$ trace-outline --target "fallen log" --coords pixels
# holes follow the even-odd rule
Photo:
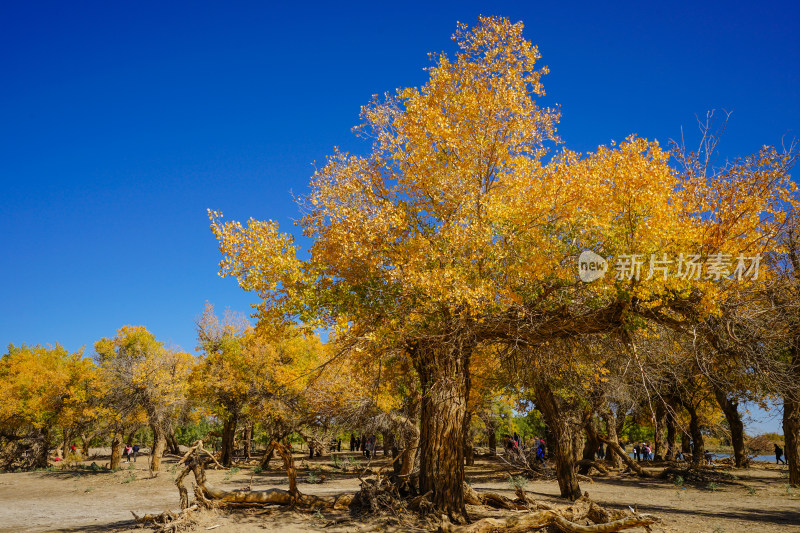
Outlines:
[[[203,442],[199,441],[178,463],[187,465],[175,481],[180,495],[181,509],[189,508],[188,492],[183,482],[188,473],[194,473],[196,485],[195,493],[199,505],[206,507],[219,507],[276,505],[307,508],[325,509],[349,505],[353,499],[353,495],[344,495],[324,498],[300,493],[297,488],[296,471],[292,456],[281,443],[274,441],[269,446],[282,457],[289,482],[289,490],[273,488],[264,490],[227,490],[211,486],[207,481],[204,468],[209,459],[216,461],[202,446]]]
[[[611,450],[622,459],[624,463],[640,477],[648,478],[651,477],[649,473],[645,471],[627,454],[622,449],[619,444],[598,433],[597,438],[607,445],[607,449]]]
[[[439,529],[439,533],[524,533],[549,526],[554,526],[566,533],[611,533],[635,527],[643,527],[650,532],[650,525],[659,520],[654,516],[634,513],[628,516],[602,523],[591,525],[583,525],[576,522],[589,518],[601,520],[611,515],[617,516],[618,511],[606,511],[584,497],[571,506],[559,509],[543,510],[524,515],[518,515],[507,518],[485,518],[468,525],[456,525],[451,523],[446,516],[442,516],[442,522]]]

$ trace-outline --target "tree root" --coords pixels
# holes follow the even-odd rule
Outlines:
[[[165,511],[159,514],[146,514],[140,517],[135,512],[131,511],[135,521],[140,524],[150,524],[157,527],[157,533],[173,533],[189,527],[192,525],[194,518],[194,512],[200,508],[196,505],[194,505],[176,513],[169,511]]]
[[[594,468],[601,475],[609,475],[610,473],[608,469],[602,464],[598,461],[588,460],[583,459],[576,462],[576,466],[581,466],[588,467],[588,469]]]
[[[439,533],[522,533],[549,526],[554,526],[567,533],[611,533],[635,527],[644,527],[648,532],[652,524],[659,520],[655,516],[631,513],[626,516],[625,512],[605,509],[594,503],[585,496],[568,507],[546,509],[502,519],[494,518],[485,518],[468,525],[454,525],[443,515]],[[586,519],[593,521],[595,525],[582,525],[577,522]],[[517,502],[521,497],[519,492]]]

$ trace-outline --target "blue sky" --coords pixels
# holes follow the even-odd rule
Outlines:
[[[542,2],[350,3],[192,2],[4,2],[0,8],[0,231],[5,259],[0,262],[0,343],[61,343],[70,350],[88,346],[126,324],[145,325],[163,340],[191,351],[195,344],[194,322],[206,302],[245,311],[256,299],[216,273],[219,254],[205,214],[210,207],[233,219],[272,218],[289,230],[297,212],[291,196],[305,194],[314,161],[321,162],[334,148],[361,149],[349,131],[372,94],[424,83],[428,52],[453,50],[450,38],[458,21],[474,24],[479,14],[502,15],[526,23],[525,36],[538,45],[551,74],[545,77],[545,105],[562,105],[561,137],[570,148],[585,151],[633,133],[666,142],[671,138],[696,138],[695,115],[722,108],[735,111],[722,145],[723,156],[745,155],[800,132],[800,45],[797,3],[576,3],[545,6]]]

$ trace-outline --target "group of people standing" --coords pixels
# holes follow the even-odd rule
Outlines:
[[[535,450],[537,463],[538,462],[544,463],[546,456],[546,444],[544,439],[537,436],[534,436],[531,442],[530,450]],[[522,437],[516,432],[512,435],[507,435],[505,439],[505,448],[509,451],[525,451],[525,446]]]
[[[350,445],[350,451],[361,451],[367,459],[375,456],[377,440],[376,436],[374,435],[368,437],[364,435],[358,436],[351,434]]]
[[[638,461],[653,461],[653,453],[651,448],[648,443],[643,442],[640,444],[634,444],[633,449],[634,459]]]
[[[138,453],[140,448],[138,444],[127,444],[123,451],[123,455],[126,459],[126,462],[130,462],[131,456],[136,463],[136,457]]]

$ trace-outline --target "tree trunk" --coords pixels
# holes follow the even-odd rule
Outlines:
[[[589,415],[586,419],[584,427],[586,438],[582,452],[582,460],[589,461],[588,465],[586,462],[582,463],[577,472],[582,475],[587,475],[591,468],[591,463],[594,463],[601,440],[599,440],[595,421],[593,415]]]
[[[795,487],[800,487],[800,401],[787,395],[784,399],[783,428],[785,439],[784,453],[789,473],[789,483]]]
[[[71,444],[72,436],[71,432],[68,427],[63,430],[62,458],[66,460],[69,453],[71,453]]]
[[[233,461],[235,441],[235,436],[237,425],[237,417],[232,414],[224,422],[222,432],[222,442],[220,463],[226,467],[230,467]]]
[[[81,451],[85,459],[89,457],[91,441],[96,435],[96,433],[91,433],[89,434],[81,434]]]
[[[471,420],[472,414],[470,410],[465,417],[463,444],[464,448],[465,466],[473,466],[475,462],[474,458],[473,443],[471,427]]]
[[[419,489],[421,494],[432,492],[431,502],[437,511],[447,514],[454,523],[466,523],[467,519],[463,490],[464,476],[464,450],[463,443],[467,410],[467,399],[469,391],[469,360],[473,345],[460,335],[454,334],[440,343],[420,342],[411,350],[423,393],[421,401],[421,428],[419,445],[420,455]]]
[[[701,427],[697,410],[694,405],[688,404],[685,406],[690,416],[690,431],[692,442],[692,464],[696,466],[704,464],[705,459],[705,453],[703,436],[701,431]]]
[[[489,453],[492,456],[496,456],[497,452],[496,447],[497,449],[496,428],[492,425],[487,425],[487,426]]]
[[[616,430],[615,417],[609,412],[607,411],[603,413],[603,418],[605,422],[608,438],[610,441],[619,445],[619,439]],[[623,464],[622,458],[617,454],[612,452],[606,448],[606,460],[610,460],[614,468],[621,468]]]
[[[681,430],[681,451],[684,457],[690,456],[692,454],[691,441],[691,436],[685,430]]]
[[[136,443],[135,442],[135,436],[139,429],[139,426],[135,426],[129,433],[126,440],[124,440],[123,444],[130,444],[131,446]]]
[[[655,417],[654,454],[653,461],[664,461],[667,454],[666,421],[666,409],[663,401],[657,400],[655,408]]]
[[[416,428],[412,428],[415,430],[404,432],[404,436],[403,449],[399,460],[401,463],[401,469],[399,475],[404,476],[409,476],[412,472],[414,468],[415,458],[416,458],[420,440],[420,435]]]
[[[554,395],[548,383],[539,379],[535,385],[535,392],[537,407],[542,413],[552,438],[546,442],[556,459],[556,474],[560,490],[561,497],[573,500],[581,498],[581,491],[575,471],[575,460],[573,452],[572,430],[566,414],[562,412],[559,399]]]
[[[179,444],[175,435],[174,432],[168,435],[167,442],[171,454],[179,455],[181,454]]]
[[[151,475],[152,474],[159,471],[162,456],[166,448],[166,434],[163,428],[160,424],[155,424],[152,426],[153,434],[153,446],[151,451],[150,468]]]
[[[296,468],[295,468],[292,455],[282,444],[275,440],[273,440],[270,447],[276,451],[282,457],[289,482],[289,492],[293,498],[297,498],[298,492],[296,478]]]
[[[619,444],[601,435],[598,435],[599,439],[606,444],[608,448],[608,453],[613,453],[619,457],[629,468],[637,473],[641,477],[650,477],[649,473],[641,468],[642,467],[627,454],[622,449]]]
[[[746,454],[744,446],[744,429],[742,420],[738,408],[739,402],[729,398],[725,392],[717,387],[713,387],[715,396],[727,420],[731,433],[731,441],[734,451],[735,466],[740,468],[744,467],[746,462]]]
[[[245,429],[245,436],[244,440],[245,442],[245,446],[244,455],[246,460],[251,460],[252,446],[253,426],[253,422],[248,422]]]
[[[44,428],[40,429],[34,443],[31,452],[33,456],[32,466],[35,468],[46,468],[49,464],[49,451],[50,437],[48,428]]]
[[[260,466],[263,470],[268,470],[270,462],[274,455],[274,447],[270,445],[264,455],[261,461]]]
[[[120,467],[121,461],[122,450],[123,442],[123,435],[122,431],[114,431],[112,438],[111,447],[110,468],[114,470]]]
[[[394,439],[392,434],[389,432],[382,433],[383,443],[383,456],[388,457],[391,453]]]
[[[675,417],[674,408],[670,405],[666,411],[667,448],[667,451],[665,457],[666,460],[670,461],[674,460],[676,456],[677,446],[676,441],[677,435]]]

